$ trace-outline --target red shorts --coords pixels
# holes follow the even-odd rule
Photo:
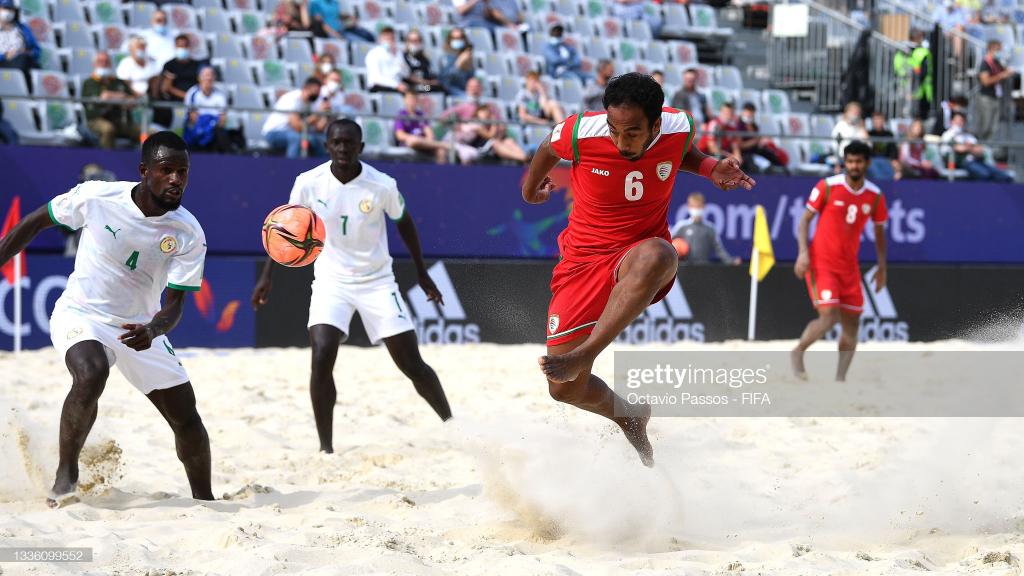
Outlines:
[[[810,298],[815,308],[838,306],[844,311],[855,314],[861,314],[863,306],[863,299],[860,272],[856,266],[845,270],[816,266],[812,263],[809,271],[806,276],[806,281]]]
[[[628,252],[642,241],[638,241],[616,253],[594,261],[582,262],[563,259],[558,263],[553,271],[551,285],[552,297],[548,308],[547,346],[559,345],[590,334],[604,310],[617,279],[618,267]],[[673,287],[674,277],[654,297],[650,304],[656,303],[664,298]]]

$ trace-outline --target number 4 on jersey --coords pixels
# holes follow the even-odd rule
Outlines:
[[[133,251],[132,253],[126,261],[125,264],[128,267],[133,271],[136,270],[138,262],[139,255],[139,251]]]

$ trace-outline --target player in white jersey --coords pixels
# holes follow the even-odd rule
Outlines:
[[[78,457],[97,415],[97,404],[112,365],[116,365],[128,381],[148,397],[174,431],[178,459],[182,460],[194,499],[212,500],[209,438],[196,408],[195,396],[187,374],[165,335],[181,318],[186,292],[200,290],[206,249],[205,236],[197,220],[180,204],[188,180],[189,158],[184,141],[171,131],[151,135],[142,146],[141,182],[85,182],[34,211],[0,241],[0,265],[25,248],[40,231],[53,226],[83,231],[73,271],[49,321],[52,344],[62,355],[74,381],[62,408],[59,438],[59,460],[55,481],[47,501],[52,508],[74,495],[79,474]],[[160,297],[166,286],[166,300],[161,308]]]
[[[420,285],[430,301],[443,303],[440,293],[429,276],[423,260],[417,230],[393,178],[360,161],[359,157],[364,147],[360,125],[351,120],[340,118],[327,127],[326,144],[331,160],[297,177],[288,203],[309,207],[324,221],[326,235],[325,246],[315,263],[308,323],[312,353],[310,392],[322,452],[332,453],[333,410],[336,400],[336,389],[332,373],[339,346],[347,337],[352,316],[357,310],[373,344],[383,341],[396,365],[413,383],[416,389],[443,421],[452,417],[449,405],[436,373],[421,358],[413,324],[394,277],[388,246],[385,216],[393,219],[417,267]],[[256,309],[266,303],[271,290],[274,262],[268,259],[253,294],[252,303]]]

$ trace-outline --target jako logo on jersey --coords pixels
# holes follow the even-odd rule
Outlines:
[[[439,306],[429,301],[423,289],[418,285],[409,290],[406,295],[413,312],[415,330],[421,343],[436,344],[480,343],[479,326],[468,321],[460,300],[443,263],[437,261],[427,272],[436,285],[443,298],[444,306]]]
[[[602,170],[597,168],[592,168],[592,173],[597,174],[603,176],[608,176],[610,175],[610,171],[606,170]]]
[[[860,319],[859,336],[859,342],[876,341],[904,342],[909,341],[909,326],[907,322],[898,320],[898,314],[888,288],[884,287],[879,293],[874,291],[874,279],[877,269],[877,264],[867,271],[862,278],[862,290],[864,298],[864,308]],[[827,334],[829,341],[838,339],[840,331],[838,326]]]
[[[693,321],[694,317],[677,276],[670,291],[662,301],[648,307],[641,316],[626,328],[616,340],[621,343],[642,344],[654,342],[672,343],[684,340],[690,340],[703,342],[705,338],[705,327],[703,323]]]

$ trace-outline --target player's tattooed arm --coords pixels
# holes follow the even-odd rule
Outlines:
[[[273,270],[277,265],[272,258],[268,257],[262,269],[260,276],[254,289],[251,301],[254,310],[257,310],[268,301],[270,292],[272,287],[272,274]]]
[[[810,224],[816,214],[808,208],[804,213],[799,222],[797,235],[798,245],[798,256],[794,268],[794,272],[797,278],[803,279],[808,271],[810,263],[809,256],[808,244]]]
[[[186,292],[179,290],[168,288],[165,294],[165,301],[162,309],[154,315],[153,319],[147,324],[125,324],[121,326],[128,331],[118,338],[127,346],[137,351],[142,351],[150,348],[153,339],[170,331],[177,325],[182,316]]]
[[[54,225],[49,215],[48,207],[44,205],[30,214],[15,226],[7,235],[0,239],[0,265],[4,264],[21,251],[42,231]]]
[[[422,251],[417,229],[415,223],[410,214],[408,207],[406,206],[403,215],[396,223],[400,236],[407,247],[417,269],[419,285],[429,300],[443,305],[442,295],[429,275],[422,256]]]
[[[532,160],[522,188],[522,195],[525,201],[531,204],[539,204],[547,201],[555,188],[554,184],[548,175],[561,159],[552,149],[549,135],[539,147]]]
[[[739,161],[733,156],[725,157],[713,164],[713,167],[706,171],[702,171],[702,164],[706,161],[714,161],[713,157],[707,156],[695,147],[692,147],[683,158],[680,166],[682,170],[706,177],[716,186],[724,190],[731,190],[738,187],[750,190],[756,185],[755,181],[741,170]]]

